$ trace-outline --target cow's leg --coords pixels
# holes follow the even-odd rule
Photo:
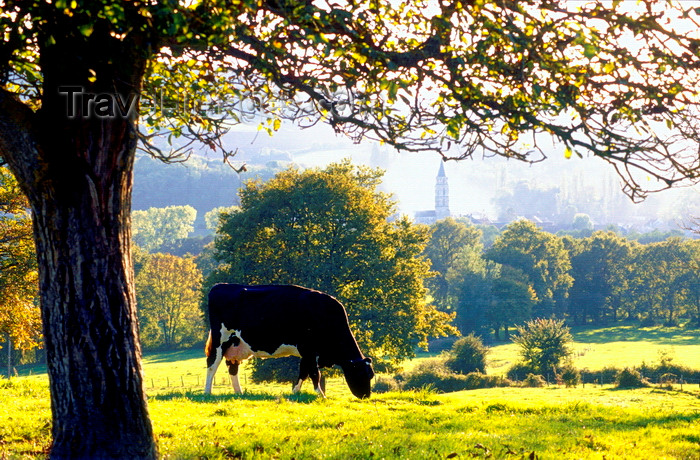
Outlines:
[[[325,398],[325,392],[323,387],[325,387],[325,380],[323,380],[320,369],[316,366],[310,371],[310,376],[315,390],[317,394],[323,398]]]
[[[242,390],[239,381],[238,377],[239,363],[237,362],[227,361],[228,370],[233,389],[236,394],[242,394]]]
[[[297,386],[294,390],[298,391],[297,387],[300,388],[303,381],[307,376],[310,376],[315,390],[318,395],[325,398],[325,393],[321,383],[321,373],[318,366],[316,356],[313,356],[309,358],[302,357],[300,364],[300,377]]]
[[[214,376],[223,358],[223,352],[220,340],[220,334],[211,331],[206,345],[207,365],[207,373],[204,394],[211,394]]]
[[[299,376],[296,384],[293,388],[293,393],[298,393],[301,389],[303,383],[309,375],[308,368],[303,357],[300,362],[299,372]]]

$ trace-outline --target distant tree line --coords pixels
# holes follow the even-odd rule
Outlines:
[[[426,281],[441,310],[457,313],[456,324],[463,334],[492,332],[496,338],[507,338],[512,328],[534,318],[560,318],[574,324],[606,324],[617,321],[638,320],[644,325],[663,324],[671,327],[683,323],[700,328],[700,240],[671,237],[663,241],[645,244],[610,231],[597,231],[584,238],[553,234],[542,231],[532,222],[525,220],[515,221],[504,228],[487,250],[479,237],[482,230],[466,222],[448,218],[434,224],[431,229],[431,237],[424,254],[429,258],[436,276]]]
[[[200,343],[206,335],[203,295],[214,282],[299,284],[331,293],[345,304],[356,335],[365,350],[390,362],[409,357],[430,338],[458,332],[507,339],[518,326],[537,318],[552,318],[579,325],[638,320],[644,325],[658,324],[700,326],[700,241],[673,237],[647,244],[611,231],[592,232],[586,237],[547,233],[528,220],[515,221],[501,230],[491,226],[476,226],[464,220],[448,218],[429,226],[413,224],[406,218],[395,219],[396,202],[378,190],[383,171],[351,165],[347,160],[324,168],[301,171],[293,168],[278,173],[273,179],[249,181],[240,192],[240,206],[215,207],[202,218],[210,229],[219,231],[216,238],[190,237],[198,211],[187,204],[133,211],[135,251],[133,255],[142,343],[146,349],[176,348]],[[10,175],[3,173],[0,191],[0,261],[3,267],[0,277],[0,340],[6,349],[28,350],[40,346],[38,309],[35,304],[36,268],[27,207]],[[24,351],[24,361],[37,359],[37,355]],[[3,353],[0,362],[18,361]]]

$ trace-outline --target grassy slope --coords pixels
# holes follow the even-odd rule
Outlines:
[[[375,396],[367,402],[352,398],[342,379],[331,379],[327,386],[328,399],[323,400],[310,393],[291,396],[289,385],[255,385],[243,382],[248,394],[233,396],[222,365],[214,396],[203,396],[204,360],[200,350],[151,355],[144,362],[150,409],[160,448],[164,458],[445,458],[455,453],[459,458],[526,458],[534,451],[540,458],[623,459],[639,458],[700,459],[700,388],[685,386],[684,392],[654,389],[616,390],[606,387],[526,389],[504,388],[435,395],[424,393],[396,393]],[[50,412],[45,374],[0,381],[0,458],[41,458],[49,443]],[[677,361],[693,365],[681,357],[687,352],[700,351],[700,340],[651,329],[636,337],[637,347],[649,347],[648,363],[658,358],[652,347],[673,347]],[[629,352],[598,353],[609,347],[603,340],[614,337],[616,327],[604,330],[577,332],[577,337],[588,337],[587,346],[595,345],[595,350],[578,358],[597,357],[595,365],[628,365]],[[497,347],[493,357],[509,357]],[[607,355],[614,362],[603,362]]]

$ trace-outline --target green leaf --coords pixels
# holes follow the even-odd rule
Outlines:
[[[584,44],[584,51],[583,53],[585,57],[590,59],[594,57],[598,54],[599,48],[589,43],[585,43],[587,44]]]
[[[88,37],[93,33],[93,29],[94,29],[92,24],[86,24],[78,26],[78,28],[80,32],[83,36]]]

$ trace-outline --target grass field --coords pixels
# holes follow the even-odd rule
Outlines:
[[[618,459],[700,459],[700,389],[697,385],[667,390],[656,388],[617,390],[607,386],[528,388],[498,388],[437,395],[428,392],[389,393],[361,401],[352,397],[341,379],[329,379],[325,401],[306,391],[292,396],[290,385],[255,385],[242,378],[246,395],[233,395],[222,366],[213,396],[203,396],[204,360],[199,349],[146,356],[144,363],[150,410],[162,457],[176,459],[277,458],[362,459],[375,458]],[[35,375],[0,380],[0,458],[43,458],[49,446],[50,415],[47,379],[39,367],[31,369]],[[700,340],[694,335],[674,334],[672,330],[653,329],[634,335],[632,330],[609,329],[576,332],[576,338],[587,338],[575,347],[588,350],[576,358],[576,364],[590,360],[589,368],[637,364],[628,349],[608,344],[621,343],[648,350],[641,358],[650,363],[658,358],[658,349],[674,352],[676,361],[696,368],[700,363]],[[515,355],[509,344],[494,348],[492,359],[497,362],[489,372],[495,372]]]

